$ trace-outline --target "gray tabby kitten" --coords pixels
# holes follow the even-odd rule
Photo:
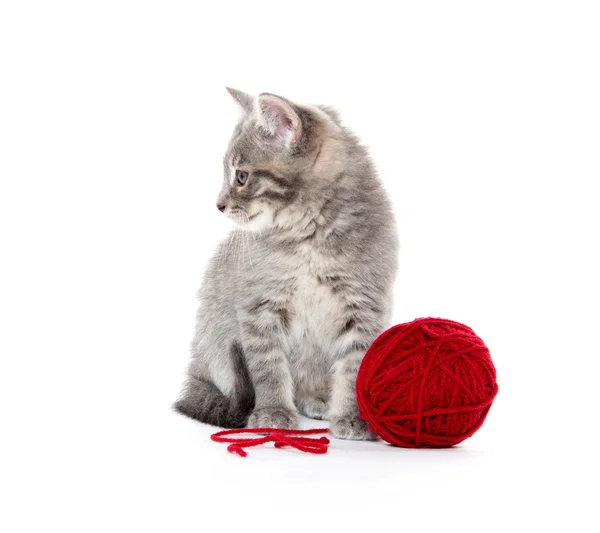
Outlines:
[[[222,244],[208,266],[199,295],[200,302],[187,381],[175,408],[185,415],[210,424],[227,427],[297,427],[297,412],[312,418],[330,420],[331,433],[338,438],[355,439],[374,438],[358,415],[354,384],[360,363],[371,342],[389,325],[393,285],[397,267],[397,236],[391,206],[366,150],[342,124],[336,112],[324,106],[297,105],[282,97],[264,93],[256,99],[238,90],[227,89],[244,110],[224,157],[224,179],[216,207],[236,223],[236,228]]]

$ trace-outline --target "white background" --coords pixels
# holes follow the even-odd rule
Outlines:
[[[239,2],[2,2],[0,9],[1,427],[1,531],[227,531],[232,530],[375,531],[597,531],[598,335],[598,181],[600,177],[600,16],[596,2]],[[398,450],[381,443],[333,442],[327,456],[312,456],[264,447],[241,459],[208,439],[213,429],[171,413],[187,361],[199,283],[208,257],[230,226],[214,206],[222,175],[221,158],[238,112],[223,86],[229,85],[252,93],[271,91],[299,101],[332,104],[369,146],[395,206],[402,244],[394,323],[422,316],[441,316],[468,323],[488,344],[497,367],[500,392],[481,431],[456,449],[433,451]]]

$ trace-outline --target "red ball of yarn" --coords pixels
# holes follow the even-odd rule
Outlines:
[[[471,328],[453,321],[436,318],[421,318],[409,323],[397,325],[382,333],[373,343],[367,352],[359,370],[356,385],[360,417],[367,421],[371,430],[390,444],[405,447],[447,447],[455,445],[474,434],[483,424],[497,391],[496,372],[487,347]]]

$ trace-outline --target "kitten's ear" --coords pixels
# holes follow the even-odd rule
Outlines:
[[[300,118],[293,106],[289,101],[281,97],[267,93],[261,93],[258,98],[258,111],[260,123],[267,133],[283,143],[286,147],[297,141],[300,137],[302,133],[302,123]]]
[[[251,113],[253,109],[254,98],[250,95],[242,91],[228,87],[225,87],[230,94],[236,101],[246,113]]]

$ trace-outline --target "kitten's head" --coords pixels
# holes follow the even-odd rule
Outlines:
[[[329,174],[335,164],[330,157],[339,125],[334,113],[324,108],[297,105],[282,97],[264,92],[256,98],[235,89],[227,89],[242,108],[243,114],[236,127],[224,158],[224,181],[217,200],[217,207],[240,227],[250,230],[261,230],[272,227],[288,227],[301,220],[304,215],[319,198],[319,190],[327,186],[327,179],[321,176]]]

